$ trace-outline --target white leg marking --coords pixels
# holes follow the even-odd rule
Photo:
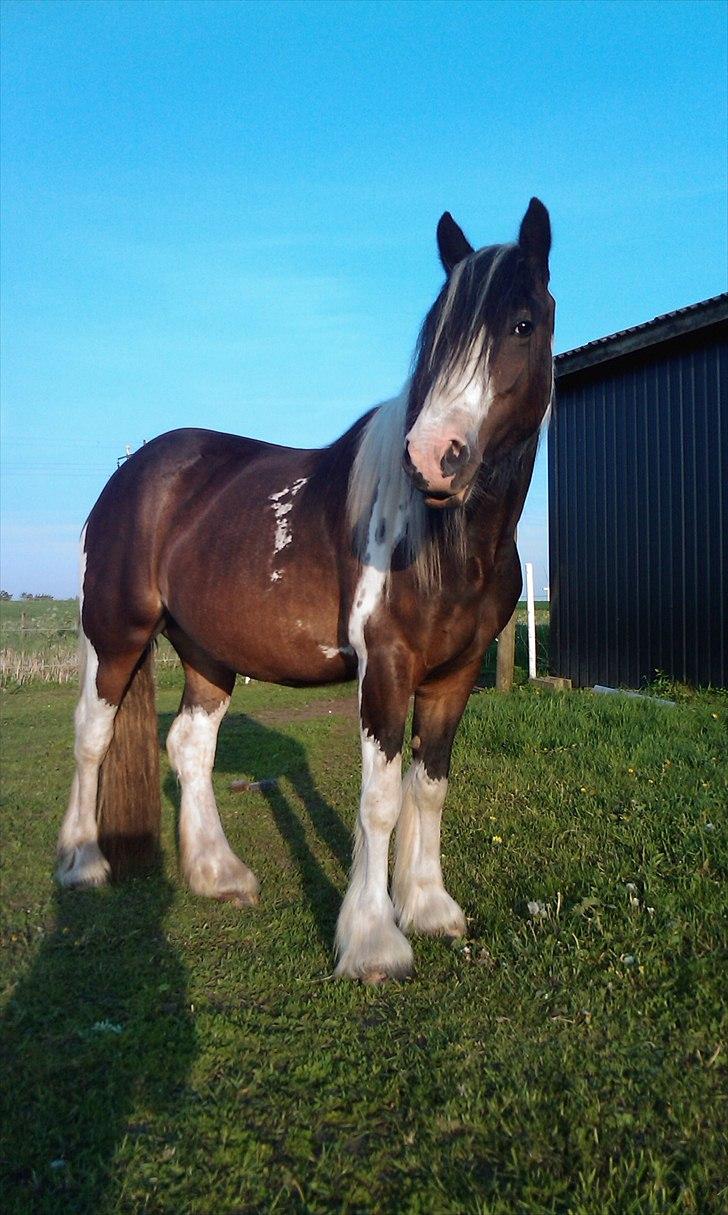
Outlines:
[[[82,635],[81,650],[81,693],[75,714],[75,748],[76,768],[68,808],[60,830],[57,848],[58,862],[55,876],[61,885],[71,887],[93,886],[105,883],[109,874],[109,866],[98,845],[97,800],[99,769],[111,741],[117,708],[99,697],[96,688],[98,657],[89,640]]]
[[[335,945],[338,961],[335,974],[375,982],[388,977],[406,977],[412,970],[412,949],[395,923],[394,910],[388,891],[388,856],[390,835],[399,815],[401,800],[401,754],[388,761],[375,738],[362,732],[362,792],[356,828],[354,852],[349,884],[338,919]],[[393,551],[400,537],[410,486],[404,483],[398,471],[396,477],[380,478],[370,506],[366,549],[349,619],[349,641],[358,658],[360,706],[368,659],[365,626],[382,600]]]
[[[216,711],[208,713],[201,707],[185,708],[174,721],[167,739],[167,748],[171,762],[180,780],[182,789],[180,819],[180,856],[182,872],[189,887],[196,894],[231,901],[240,906],[255,904],[258,900],[259,885],[254,873],[232,852],[224,833],[216,804],[211,780],[218,730],[230,701],[226,698]]]
[[[377,743],[370,735],[362,735],[363,778],[360,809],[357,822],[354,853],[349,885],[341,909],[336,929],[337,976],[344,976],[376,982],[387,977],[406,977],[412,970],[412,951],[408,941],[396,926],[393,906],[388,893],[388,862],[389,840],[400,810],[401,788],[401,754],[388,761]]]
[[[403,930],[458,938],[465,934],[466,924],[462,910],[446,891],[443,883],[440,859],[440,832],[441,816],[448,783],[446,778],[432,780],[427,774],[423,763],[417,761],[411,766],[403,783],[402,809],[397,827],[393,884],[393,898],[398,922]]]

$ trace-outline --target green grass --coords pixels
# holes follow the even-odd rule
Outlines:
[[[137,1213],[347,1212],[618,1215],[725,1210],[723,951],[725,936],[726,697],[701,694],[672,708],[616,697],[483,692],[473,697],[459,734],[442,838],[447,886],[470,916],[468,942],[415,941],[415,979],[374,989],[331,980],[331,943],[346,871],[360,773],[350,688],[301,693],[254,684],[239,686],[221,733],[215,788],[231,843],[262,878],[262,907],[246,912],[193,898],[178,885],[174,855],[175,785],[164,760],[164,862],[156,876],[96,892],[59,893],[51,883],[52,855],[71,775],[72,688],[36,683],[3,693],[2,993],[3,997],[3,1210],[9,1212]],[[236,777],[281,777],[276,791],[233,795],[227,786]],[[158,704],[163,732],[179,700],[179,681],[166,673]]]

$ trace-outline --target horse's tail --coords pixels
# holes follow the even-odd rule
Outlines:
[[[135,671],[115,717],[113,737],[100,769],[97,802],[97,816],[100,848],[110,863],[113,876],[119,877],[131,871],[150,867],[158,857],[161,807],[159,752],[153,671],[153,645],[149,645],[145,651]]]

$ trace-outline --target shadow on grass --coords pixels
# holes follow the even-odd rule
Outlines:
[[[3,1213],[74,1211],[74,1215],[91,1215],[112,1207],[122,1179],[115,1170],[115,1155],[123,1143],[126,1156],[136,1140],[153,1133],[157,1142],[147,1156],[171,1151],[167,1130],[177,1124],[189,1100],[188,1075],[199,1048],[189,1005],[187,969],[165,933],[164,922],[175,889],[158,870],[149,876],[90,891],[56,891],[56,924],[39,946],[31,969],[16,986],[0,1024],[4,1110],[0,1118],[0,1165]],[[254,780],[278,777],[286,780],[261,791],[299,872],[303,893],[310,905],[322,942],[331,949],[341,894],[310,846],[306,831],[311,829],[344,872],[350,860],[350,832],[316,787],[303,744],[242,714],[231,714],[221,730],[215,771]],[[165,790],[178,809],[179,791],[175,779],[168,776]],[[160,740],[165,738],[174,715],[159,716]],[[247,801],[258,795],[241,793],[244,817]]]
[[[126,1137],[140,1138],[148,1133],[143,1111],[154,1115],[155,1127],[170,1124],[186,1099],[188,1071],[198,1049],[189,1010],[187,970],[166,936],[162,923],[173,893],[170,886],[159,873],[105,889],[57,892],[57,924],[39,948],[32,970],[18,983],[2,1021],[3,1080],[8,1108],[2,1120],[3,1211],[97,1213],[104,1205],[104,1195],[120,1180],[113,1177],[115,1152]]]
[[[303,807],[314,833],[346,874],[351,858],[351,833],[317,788],[309,764],[306,748],[297,740],[269,727],[242,713],[231,713],[224,720],[220,730],[215,765],[215,773],[258,781],[277,781],[255,793],[240,792],[242,815],[249,806],[252,818],[254,812],[253,797],[262,796],[269,806],[275,823],[299,872],[303,894],[310,906],[321,942],[329,951],[332,947],[335,926],[343,891],[333,883],[308,842],[305,822],[300,814]],[[179,815],[180,790],[176,779],[170,775],[165,782],[165,791]],[[165,739],[175,714],[159,714],[160,741]],[[291,785],[295,798],[288,795],[280,784],[282,777]],[[242,860],[249,861],[243,850]]]

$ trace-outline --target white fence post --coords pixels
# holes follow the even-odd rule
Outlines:
[[[532,563],[526,563],[527,600],[528,622],[529,679],[536,679],[536,646],[535,613],[533,576],[533,567]]]

